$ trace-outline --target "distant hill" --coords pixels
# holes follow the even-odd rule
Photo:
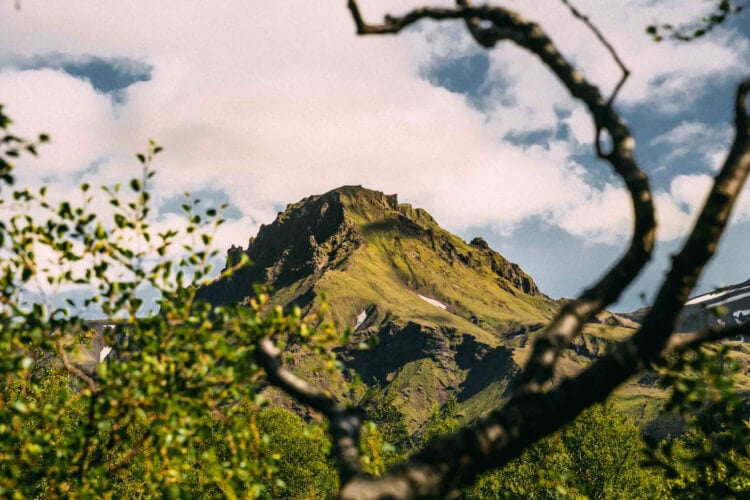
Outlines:
[[[687,332],[696,330],[717,324],[722,324],[728,326],[739,325],[750,322],[750,279],[742,283],[718,289],[712,292],[695,297],[688,301],[679,321],[678,331]]]

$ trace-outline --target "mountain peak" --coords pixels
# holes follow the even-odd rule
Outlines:
[[[420,208],[413,208],[411,204],[399,204],[397,194],[387,194],[383,192],[366,188],[359,185],[345,185],[337,188],[320,195],[314,195],[303,199],[297,203],[289,204],[284,213],[309,207],[321,203],[331,206],[340,206],[349,221],[357,225],[362,225],[386,219],[391,215],[398,213],[407,218],[426,226],[437,226],[437,223],[428,212]]]
[[[342,186],[322,194],[310,196],[288,205],[271,224],[261,226],[256,236],[250,239],[247,249],[233,247],[228,252],[228,264],[238,261],[244,252],[253,264],[232,278],[209,286],[201,294],[210,301],[220,303],[239,300],[252,293],[251,283],[267,284],[278,290],[292,288],[287,296],[291,301],[309,300],[321,278],[326,274],[346,267],[356,252],[366,254],[386,268],[390,268],[406,286],[416,289],[430,285],[434,273],[451,274],[460,266],[472,269],[510,293],[543,296],[530,276],[491,249],[483,239],[477,237],[469,244],[442,229],[428,212],[408,204],[399,204],[397,195],[355,186]]]

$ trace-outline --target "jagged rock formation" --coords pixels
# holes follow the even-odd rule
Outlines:
[[[321,195],[309,197],[288,206],[270,225],[262,226],[245,250],[234,246],[227,253],[227,266],[234,265],[246,254],[252,265],[199,291],[199,297],[217,304],[240,300],[253,294],[253,282],[272,287],[272,302],[286,306],[294,304],[306,309],[314,308],[320,292],[325,292],[334,319],[342,327],[356,327],[350,347],[338,353],[367,384],[376,384],[410,402],[404,411],[415,423],[425,418],[433,401],[443,402],[452,395],[467,404],[493,382],[501,385],[501,393],[518,366],[514,357],[516,349],[502,347],[502,338],[534,332],[554,314],[557,304],[544,295],[528,274],[490,248],[481,237],[467,243],[441,228],[427,211],[397,202],[397,197],[357,186],[345,186]],[[362,352],[354,347],[364,342],[375,346]]]
[[[232,265],[239,261],[243,252],[248,256],[253,265],[228,279],[223,280],[203,289],[200,296],[214,303],[237,301],[253,294],[252,283],[262,283],[278,291],[302,280],[304,285],[298,283],[296,287],[300,291],[295,298],[304,297],[326,271],[333,270],[344,263],[358,249],[368,243],[368,236],[378,233],[393,233],[395,239],[393,251],[397,254],[401,238],[417,238],[431,248],[435,256],[450,266],[462,265],[480,272],[490,271],[499,286],[510,293],[539,297],[543,295],[530,276],[492,250],[482,238],[476,238],[468,245],[453,235],[441,229],[432,217],[424,210],[398,203],[396,195],[388,195],[356,186],[345,186],[317,196],[311,196],[288,206],[272,224],[261,226],[257,236],[250,239],[247,249],[232,246],[228,251],[227,264]],[[404,269],[405,278],[409,285],[419,288],[416,276],[408,276],[408,270]]]

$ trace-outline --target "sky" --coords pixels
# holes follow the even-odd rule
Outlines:
[[[575,296],[606,270],[626,248],[633,216],[622,184],[592,152],[593,129],[589,115],[533,56],[505,42],[488,52],[475,45],[460,22],[423,22],[395,37],[357,37],[345,2],[205,0],[22,2],[18,10],[12,1],[0,2],[0,98],[19,135],[46,132],[53,138],[38,159],[19,162],[18,180],[35,186],[43,183],[62,197],[81,182],[110,185],[139,175],[140,167],[133,155],[153,139],[166,149],[157,158],[154,184],[160,224],[181,224],[173,212],[186,190],[211,203],[229,202],[228,221],[218,236],[217,246],[242,245],[289,203],[347,184],[398,194],[400,200],[428,210],[442,226],[468,240],[480,234],[495,249],[530,273],[543,291],[554,298]],[[678,23],[700,18],[713,3],[699,0],[625,0],[618,2],[578,0],[574,4],[594,22],[617,49],[632,74],[616,103],[636,139],[636,158],[652,180],[659,225],[657,249],[652,263],[612,309],[626,312],[648,304],[691,225],[732,140],[731,114],[734,89],[750,68],[750,16],[742,15],[694,43],[652,42],[644,28],[655,21]],[[620,77],[616,64],[588,30],[557,0],[503,2],[509,7],[540,23],[575,66],[607,95]],[[727,234],[695,293],[750,279],[750,260],[745,252],[750,239],[750,188],[745,188]],[[373,22],[423,4],[425,0],[359,0],[365,18]]]

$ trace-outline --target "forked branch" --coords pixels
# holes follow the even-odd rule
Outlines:
[[[712,254],[750,169],[750,143],[746,105],[746,97],[750,84],[749,79],[739,86],[735,106],[735,125],[737,132],[729,157],[719,175],[693,232],[677,257],[654,306],[640,330],[625,341],[614,345],[611,351],[574,378],[565,380],[547,393],[517,393],[504,405],[469,427],[435,442],[411,457],[409,461],[389,471],[379,479],[358,478],[343,487],[341,497],[350,499],[385,498],[442,498],[462,485],[471,484],[481,472],[501,467],[520,454],[527,446],[559,429],[588,407],[607,398],[620,384],[662,356],[680,350],[697,347],[702,343],[748,333],[749,325],[728,329],[711,329],[684,337],[672,334],[677,316],[705,263]]]
[[[739,86],[735,103],[735,141],[698,220],[682,251],[675,258],[652,309],[637,332],[611,350],[578,375],[544,391],[561,352],[591,317],[616,300],[649,260],[655,237],[654,209],[647,177],[633,160],[633,138],[612,104],[628,72],[612,47],[588,19],[563,0],[573,13],[591,28],[623,70],[623,77],[608,101],[562,55],[540,26],[503,7],[473,7],[468,0],[458,0],[457,8],[419,8],[399,17],[386,16],[383,25],[370,25],[364,21],[355,0],[347,0],[358,34],[394,34],[422,19],[462,19],[477,42],[488,48],[506,39],[533,53],[554,73],[573,97],[581,101],[592,115],[597,131],[596,150],[623,180],[631,196],[635,220],[631,243],[625,255],[595,284],[574,301],[566,305],[535,342],[532,355],[519,380],[517,390],[506,403],[469,427],[437,440],[379,478],[363,477],[360,470],[357,441],[361,421],[357,411],[345,409],[327,394],[317,390],[282,367],[275,346],[266,338],[257,342],[258,360],[267,372],[270,382],[329,418],[341,477],[341,498],[440,498],[472,482],[483,472],[503,466],[532,443],[562,427],[588,407],[607,398],[617,386],[665,354],[747,331],[745,327],[728,330],[711,330],[687,336],[673,335],[676,319],[709,258],[713,254],[750,168],[750,147],[746,101],[750,79]],[[605,131],[612,137],[612,150],[604,153],[598,136]]]

